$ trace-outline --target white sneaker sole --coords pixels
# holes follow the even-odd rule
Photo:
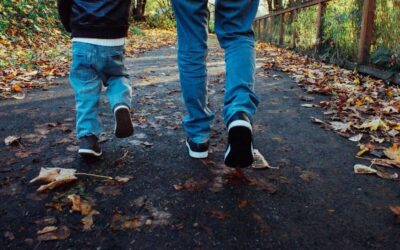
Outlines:
[[[95,156],[97,157],[102,155],[102,152],[100,152],[98,153],[93,150],[87,149],[79,149],[78,153],[80,154],[89,155]]]
[[[190,157],[198,159],[207,158],[208,156],[208,151],[200,152],[196,152],[191,150],[189,145],[187,141],[185,142],[186,144],[187,149],[188,147],[189,155]]]

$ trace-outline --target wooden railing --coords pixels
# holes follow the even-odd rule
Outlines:
[[[332,0],[311,0],[296,6],[273,12],[269,14],[256,18],[253,25],[257,38],[260,38],[262,33],[267,33],[271,34],[274,32],[275,24],[274,19],[279,16],[279,32],[278,45],[284,46],[285,26],[286,22],[292,23],[299,10],[314,6],[318,6],[317,11],[316,28],[316,34],[314,46],[316,54],[318,53],[323,37],[323,18],[327,2]],[[358,42],[358,47],[357,62],[349,66],[349,68],[355,68],[361,72],[372,75],[379,78],[400,84],[400,73],[395,74],[392,72],[388,72],[368,66],[372,42],[374,35],[375,28],[374,25],[376,4],[376,0],[364,0],[363,6],[360,36]],[[297,46],[295,42],[298,35],[294,29],[292,29],[290,47],[293,48]],[[286,20],[288,16],[290,18]]]

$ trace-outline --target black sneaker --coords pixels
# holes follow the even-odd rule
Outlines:
[[[228,125],[228,146],[226,151],[224,160],[225,164],[229,167],[238,168],[242,168],[250,166],[254,161],[252,139],[252,127],[249,119],[244,112],[238,112],[232,117],[231,121]]]
[[[114,109],[115,126],[114,133],[117,138],[125,138],[130,136],[133,135],[134,130],[131,118],[130,109],[125,105],[116,105]]]
[[[96,136],[92,135],[88,135],[81,138],[80,139],[80,145],[78,153],[82,156],[85,157],[91,156],[92,157],[98,157],[102,155],[102,151],[98,143],[98,139]]]
[[[190,157],[195,158],[206,158],[208,157],[208,153],[209,143],[208,141],[204,143],[197,143],[193,142],[190,138],[187,138],[186,143],[186,144]]]

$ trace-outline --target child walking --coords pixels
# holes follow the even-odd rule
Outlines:
[[[116,137],[121,138],[130,137],[133,133],[133,127],[130,112],[132,92],[129,76],[124,65],[124,47],[129,25],[130,0],[98,0],[94,1],[80,0],[58,0],[58,9],[61,21],[65,28],[72,36],[72,62],[70,72],[70,83],[75,94],[76,108],[76,134],[80,141],[79,154],[83,156],[98,156],[103,155],[98,140],[102,127],[99,115],[99,104],[102,86],[107,87],[106,92],[115,120],[115,127],[114,132]]]
[[[215,0],[215,31],[221,46],[225,51],[226,75],[226,83],[223,114],[228,130],[228,144],[224,160],[226,165],[230,167],[247,167],[253,163],[252,128],[251,121],[259,101],[254,91],[255,69],[254,35],[251,28],[258,9],[259,0]],[[176,16],[178,37],[178,63],[182,93],[188,114],[183,118],[183,125],[188,135],[186,143],[190,156],[196,158],[204,158],[208,156],[210,129],[211,124],[214,118],[214,113],[208,108],[207,97],[207,71],[206,67],[207,45],[207,18],[209,14],[207,6],[208,0],[187,1],[183,0],[172,0],[172,5]]]

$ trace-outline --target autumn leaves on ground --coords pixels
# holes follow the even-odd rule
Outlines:
[[[61,85],[68,72],[69,56],[69,38],[54,29],[52,37],[33,36],[29,41],[20,37],[17,30],[11,30],[9,36],[0,36],[0,60],[5,63],[0,70],[0,93],[3,104],[12,101],[16,108],[4,105],[17,115],[25,115],[39,124],[22,124],[24,132],[17,127],[8,130],[0,127],[4,140],[0,163],[0,196],[10,199],[21,214],[12,214],[14,208],[0,209],[2,218],[16,218],[22,225],[2,225],[2,241],[4,245],[22,248],[75,246],[93,248],[104,244],[111,249],[116,246],[122,247],[120,240],[137,248],[163,248],[163,242],[152,241],[154,236],[166,240],[162,235],[170,233],[176,242],[181,241],[181,248],[221,248],[223,243],[235,244],[224,240],[235,232],[245,247],[257,246],[257,241],[275,237],[272,245],[286,248],[284,231],[291,231],[290,237],[297,237],[308,230],[302,217],[293,219],[303,221],[296,228],[279,228],[279,223],[269,222],[282,220],[275,210],[267,213],[256,206],[266,204],[282,212],[289,208],[275,205],[286,202],[294,185],[300,181],[299,186],[307,191],[307,185],[324,183],[323,177],[311,170],[304,169],[286,159],[275,160],[273,155],[266,154],[264,144],[277,145],[285,139],[272,133],[271,140],[256,144],[257,160],[256,164],[243,172],[221,166],[220,159],[225,149],[224,125],[218,118],[213,130],[211,160],[191,161],[179,143],[185,136],[179,124],[183,113],[176,69],[175,32],[166,30],[132,28],[126,52],[130,60],[141,57],[143,52],[169,46],[166,50],[158,50],[142,60],[143,65],[129,65],[135,70],[130,72],[134,83],[136,108],[133,117],[137,131],[133,139],[116,143],[109,133],[100,138],[108,153],[101,162],[83,162],[75,154],[77,146],[74,134],[72,96],[66,101],[57,99],[58,111],[36,108],[32,113],[29,102],[47,102],[46,106],[53,105],[52,100],[36,98],[59,88],[64,92],[69,87]],[[303,90],[301,109],[314,109],[323,114],[325,119],[301,116],[312,126],[331,131],[358,146],[355,165],[328,167],[344,169],[345,175],[328,177],[334,179],[348,177],[382,187],[400,181],[400,87],[331,65],[325,64],[287,50],[261,43],[257,45],[258,57],[262,62],[256,74],[266,93],[279,90],[274,88],[289,75]],[[223,69],[212,69],[222,65],[223,54],[220,48],[210,52],[210,99],[217,113],[221,103],[224,79]],[[375,221],[379,226],[400,223],[400,201],[390,198],[390,203],[380,204],[382,214],[390,214],[390,221]],[[260,115],[254,129],[259,138],[271,133],[266,127],[266,117]],[[234,225],[240,225],[248,229],[254,228],[254,235],[241,234]],[[290,152],[290,145],[276,147],[276,155]],[[336,210],[323,203],[324,217],[334,214]],[[305,197],[295,196],[303,190],[298,189],[294,191],[295,208]],[[296,238],[293,248],[311,248]],[[7,110],[2,108],[0,116],[11,118]],[[293,210],[306,211],[313,203]],[[308,159],[323,161],[326,155],[318,155],[318,159]],[[113,120],[103,112],[105,122]],[[80,234],[93,238],[89,243]],[[49,241],[55,241],[57,245],[44,245]],[[55,148],[52,155],[40,158]],[[377,236],[377,242],[389,241]],[[56,116],[50,122],[45,116]],[[293,212],[285,217],[299,216]],[[340,222],[343,218],[339,216],[333,219]],[[25,103],[31,94],[35,97]],[[246,243],[247,237],[256,237]],[[282,121],[286,111],[282,108]],[[314,144],[306,146],[314,150]],[[280,233],[274,236],[274,228]],[[97,236],[101,243],[94,242]],[[327,228],[323,222],[319,227]],[[13,203],[13,197],[20,199]],[[203,223],[210,218],[210,224]],[[22,224],[29,219],[29,225]],[[170,211],[171,207],[179,213]],[[361,212],[357,216],[364,218]]]

